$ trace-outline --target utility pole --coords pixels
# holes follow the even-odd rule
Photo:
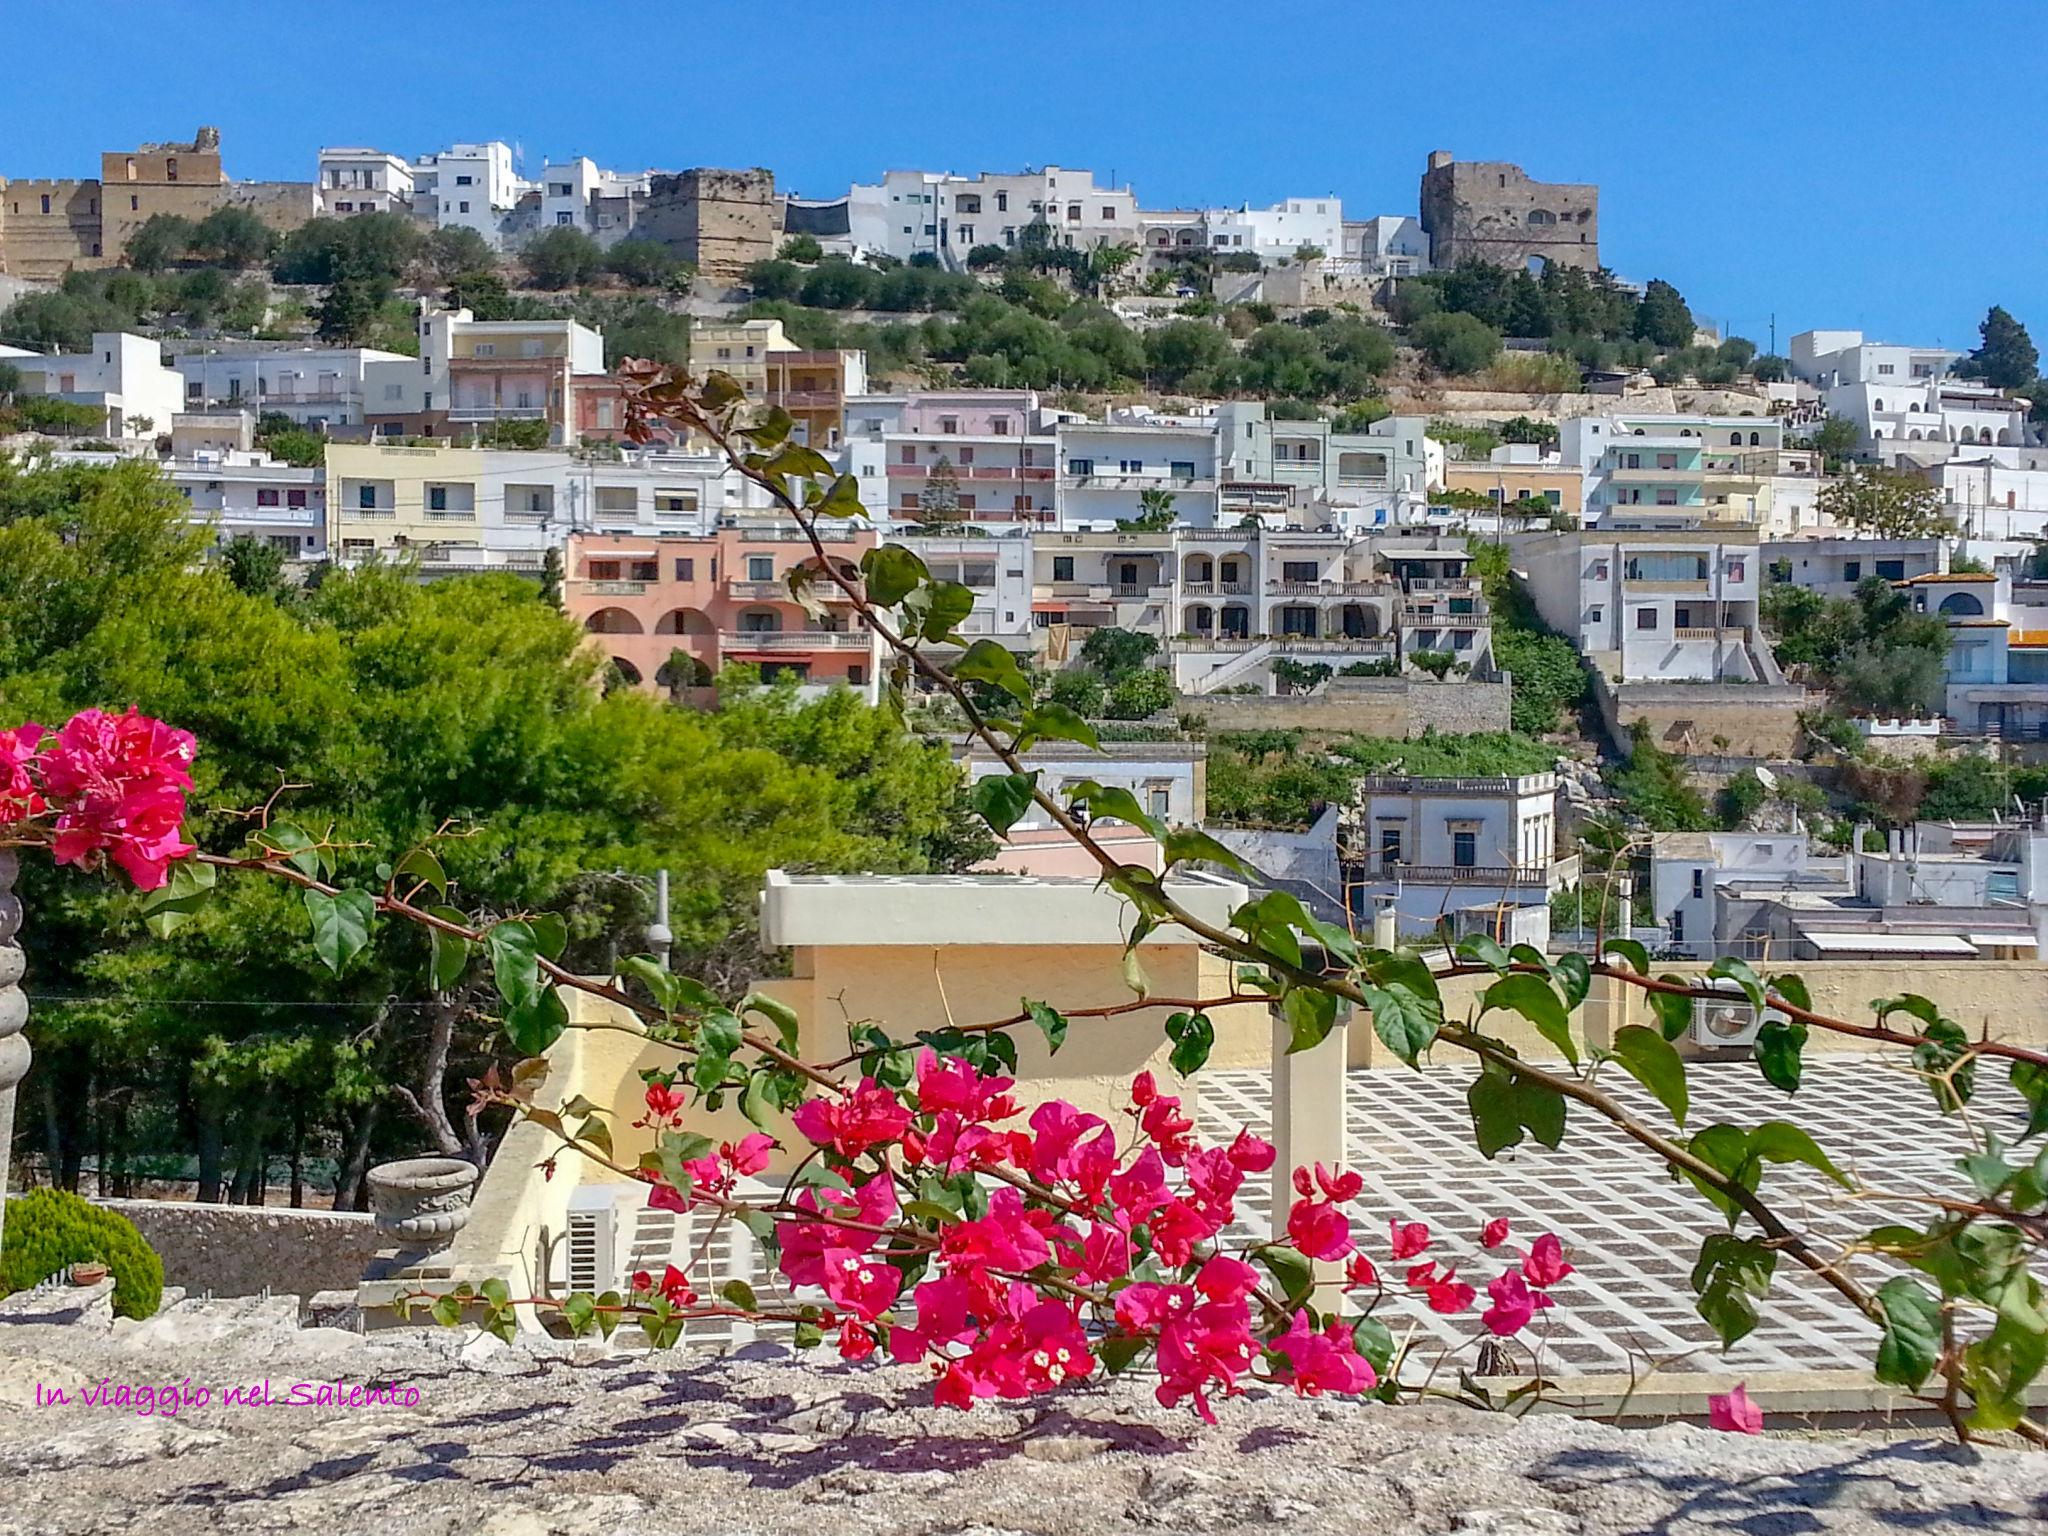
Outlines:
[[[655,901],[655,912],[646,934],[650,949],[662,970],[669,970],[674,936],[669,925],[669,871],[663,867],[656,872]]]

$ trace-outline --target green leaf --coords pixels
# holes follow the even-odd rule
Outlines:
[[[959,625],[971,615],[975,598],[971,589],[959,583],[939,580],[923,590],[929,595],[924,617],[919,633],[927,640],[937,641],[947,639]],[[995,642],[975,642],[991,644]]]
[[[1191,861],[1201,861],[1216,864],[1249,878],[1257,878],[1256,874],[1240,855],[1207,833],[1192,827],[1181,827],[1168,832],[1163,844],[1166,869]]]
[[[1165,1033],[1174,1043],[1169,1059],[1173,1070],[1182,1077],[1191,1076],[1206,1064],[1214,1043],[1214,1028],[1205,1013],[1177,1013],[1169,1017],[1165,1025]]]
[[[811,509],[818,515],[836,518],[845,518],[864,514],[866,510],[861,500],[857,476],[845,473],[837,477],[812,504]]]
[[[1313,1268],[1310,1260],[1294,1249],[1270,1246],[1255,1250],[1253,1257],[1272,1274],[1281,1287],[1282,1304],[1290,1314],[1310,1295],[1313,1285]]]
[[[969,793],[969,804],[1000,837],[1004,835],[1031,809],[1038,773],[1034,770],[1028,772],[990,775],[977,779]]]
[[[1085,809],[1090,819],[1120,821],[1147,831],[1163,843],[1166,831],[1157,819],[1144,810],[1131,791],[1120,786],[1106,786],[1089,779],[1069,790],[1069,805]]]
[[[453,1295],[445,1294],[436,1298],[431,1307],[430,1314],[437,1324],[444,1327],[455,1327],[460,1323],[463,1311],[463,1303]]]
[[[1763,1077],[1774,1086],[1788,1093],[1794,1093],[1800,1085],[1802,1072],[1802,1052],[1808,1036],[1806,1024],[1767,1018],[1758,1032],[1756,1058]]]
[[[822,454],[802,444],[785,443],[769,456],[763,468],[770,474],[821,479],[833,475],[833,466]]]
[[[1691,995],[1658,991],[1651,991],[1646,994],[1651,1009],[1657,1016],[1662,1034],[1667,1041],[1676,1041],[1690,1029],[1694,1014],[1694,1000]],[[1686,978],[1675,976],[1666,976],[1658,979],[1683,984]]]
[[[1492,1161],[1501,1151],[1517,1146],[1523,1139],[1524,1131],[1516,1103],[1512,1080],[1504,1070],[1495,1070],[1490,1063],[1468,1086],[1466,1097],[1473,1121],[1475,1142],[1484,1157]]]
[[[1882,1284],[1877,1293],[1884,1312],[1884,1333],[1879,1347],[1875,1374],[1880,1381],[1917,1390],[1934,1369],[1940,1355],[1942,1332],[1940,1303],[1916,1279],[1898,1275]]]
[[[494,1275],[486,1278],[479,1287],[479,1292],[483,1299],[494,1308],[502,1308],[510,1303],[510,1292],[506,1282],[503,1278]]]
[[[1657,1031],[1639,1026],[1627,1026],[1617,1032],[1611,1045],[1614,1058],[1670,1112],[1679,1127],[1683,1127],[1689,1108],[1689,1094],[1684,1063],[1672,1045]]]
[[[1812,1004],[1808,989],[1802,978],[1792,974],[1781,974],[1769,978],[1766,984],[1767,992],[1803,1011],[1812,1011]]]
[[[1496,972],[1503,974],[1509,969],[1510,961],[1507,952],[1497,941],[1487,934],[1480,933],[1466,936],[1456,946],[1455,954],[1459,959],[1475,962],[1486,966]]]
[[[1288,1054],[1312,1048],[1321,1044],[1336,1024],[1338,1011],[1335,995],[1317,988],[1297,987],[1288,992],[1282,1003],[1282,1014],[1292,1028]]]
[[[758,1016],[768,1021],[776,1031],[779,1043],[787,1051],[793,1053],[799,1048],[801,1022],[798,1013],[791,1005],[769,994],[757,991],[748,993],[738,1007],[742,1015]]]
[[[1928,1077],[1930,1088],[1943,1115],[1956,1113],[1972,1098],[1974,1088],[1975,1060],[1968,1037],[1961,1027],[1946,1019],[1938,1018],[1925,1024],[1923,1042],[1913,1048],[1912,1057],[1915,1066]]]
[[[1514,1076],[1511,1091],[1516,1114],[1522,1123],[1539,1143],[1553,1150],[1560,1146],[1566,1129],[1567,1102],[1561,1093],[1535,1078],[1518,1071]]]
[[[1021,731],[1015,750],[1024,751],[1038,740],[1069,740],[1099,750],[1099,738],[1095,727],[1068,706],[1049,701],[1027,709],[1020,720]]]
[[[581,1337],[593,1326],[595,1309],[594,1299],[588,1292],[573,1292],[561,1302],[560,1314],[574,1336]]]
[[[1419,1067],[1419,1055],[1434,1042],[1442,1021],[1440,1008],[1433,999],[1419,994],[1406,984],[1396,983],[1385,986],[1364,985],[1361,990],[1371,1014],[1376,1035],[1397,1057],[1412,1067]]]
[[[772,449],[787,441],[795,425],[795,418],[782,406],[770,406],[755,425],[742,429],[737,435],[747,439],[764,452]]]
[[[2017,1170],[2000,1154],[1999,1144],[1995,1136],[1991,1138],[1989,1149],[1957,1159],[1957,1167],[1970,1180],[1980,1197],[1988,1200],[2000,1194],[2012,1180]]]
[[[1696,1133],[1688,1144],[1688,1149],[1723,1176],[1746,1190],[1754,1191],[1760,1179],[1760,1169],[1751,1157],[1749,1137],[1740,1127],[1728,1124],[1716,1124]],[[1685,1175],[1706,1198],[1726,1215],[1732,1224],[1740,1207],[1723,1192],[1687,1171]]]
[[[865,593],[870,602],[881,607],[893,607],[929,576],[928,567],[913,550],[898,544],[882,544],[866,552],[860,563],[865,580]]]
[[[1590,989],[1591,979],[1590,967],[1584,956],[1576,953],[1566,953],[1557,958],[1553,966],[1553,974],[1562,993],[1568,1011],[1575,1010],[1583,1003]]]
[[[522,919],[506,919],[493,924],[485,936],[498,991],[510,1008],[531,1002],[540,989],[537,942],[533,929]]]
[[[775,1106],[770,1097],[771,1074],[758,1070],[750,1075],[742,1092],[739,1108],[742,1114],[750,1123],[765,1129],[772,1119]]]
[[[461,980],[466,971],[470,954],[470,946],[467,940],[437,928],[430,928],[428,932],[430,949],[430,983],[435,992],[444,992],[453,989]]]
[[[1151,989],[1150,981],[1139,959],[1136,943],[1134,942],[1124,950],[1121,963],[1121,973],[1126,986],[1140,999],[1147,997]]]
[[[2048,1068],[2026,1060],[2013,1060],[2009,1067],[2009,1083],[2028,1105],[2028,1119],[2019,1139],[2027,1139],[2048,1129]]]
[[[1967,1424],[1973,1429],[1994,1433],[2012,1429],[2027,1413],[2027,1387],[2040,1375],[2048,1348],[2048,1338],[2018,1326],[2002,1317],[1990,1335],[1968,1346],[1962,1353],[1962,1379],[1976,1400]]]
[[[950,670],[955,680],[979,682],[1000,689],[1028,707],[1032,701],[1032,688],[1011,651],[992,640],[984,638],[974,641]]]
[[[187,858],[171,865],[166,883],[141,897],[140,909],[149,932],[159,938],[167,937],[198,913],[216,885],[215,867]]]
[[[614,1155],[614,1147],[608,1123],[593,1113],[586,1117],[577,1128],[574,1139],[588,1143],[597,1148],[608,1158]]]
[[[311,919],[313,943],[317,955],[332,971],[339,973],[345,964],[368,944],[374,917],[374,901],[368,892],[352,889],[342,890],[330,896],[320,891],[308,889],[303,892],[304,903]]]
[[[547,987],[523,1001],[507,1007],[503,1023],[505,1034],[514,1047],[522,1056],[539,1056],[560,1036],[567,1024],[567,1010],[557,988]]]
[[[1648,975],[1650,968],[1648,951],[1642,943],[1636,940],[1614,938],[1605,941],[1603,958],[1610,960],[1618,958],[1626,961],[1630,969],[1641,975]]]
[[[560,915],[552,912],[542,912],[534,915],[526,920],[533,933],[537,953],[552,961],[558,959],[566,944],[567,934],[566,924]]]
[[[1551,965],[1546,955],[1540,950],[1526,943],[1516,943],[1509,951],[1511,959],[1518,965],[1528,966],[1546,976],[1551,975]]]
[[[618,1310],[624,1303],[624,1297],[616,1290],[608,1290],[598,1297],[593,1308],[600,1333],[608,1339],[617,1327],[620,1319]]]
[[[1691,1279],[1698,1298],[1695,1310],[1716,1330],[1725,1350],[1753,1330],[1759,1318],[1753,1298],[1766,1294],[1777,1262],[1777,1253],[1755,1241],[1721,1232],[1705,1237]]]
[[[1150,1342],[1145,1338],[1137,1335],[1110,1334],[1095,1345],[1095,1354],[1108,1374],[1115,1375],[1127,1369]]]
[[[393,872],[395,881],[408,879],[433,892],[437,899],[445,899],[447,878],[440,860],[429,848],[413,848],[400,859]]]
[[[1490,985],[1480,999],[1482,1013],[1498,1010],[1511,1011],[1528,1019],[1545,1039],[1558,1048],[1574,1067],[1580,1060],[1577,1047],[1572,1037],[1568,1014],[1556,991],[1542,978],[1522,971],[1501,978]]]
[[[754,1312],[759,1310],[759,1301],[751,1285],[741,1279],[731,1279],[720,1287],[718,1294],[730,1304],[745,1311]]]
[[[816,1347],[823,1342],[823,1332],[817,1323],[807,1321],[797,1322],[794,1328],[792,1342],[795,1349],[804,1350]]]
[[[1709,979],[1725,979],[1734,981],[1754,1008],[1761,1014],[1764,1007],[1764,995],[1762,983],[1747,963],[1735,957],[1724,956],[1714,961],[1707,970]]]
[[[302,874],[317,878],[323,873],[325,860],[322,852],[304,830],[290,822],[278,822],[265,829],[258,837],[259,844],[287,855],[286,862]]]
[[[1068,1021],[1060,1012],[1044,1002],[1023,998],[1022,1007],[1042,1033],[1048,1045],[1048,1055],[1056,1054],[1065,1041],[1068,1029]]]
[[[661,962],[649,955],[637,955],[621,959],[618,963],[619,974],[623,977],[638,980],[664,1012],[673,1013],[680,1002],[682,978],[669,971]]]
[[[1395,1347],[1392,1335],[1386,1325],[1370,1314],[1357,1319],[1352,1328],[1354,1350],[1372,1365],[1376,1374],[1385,1377],[1391,1366]]]
[[[1808,1133],[1787,1121],[1773,1120],[1764,1123],[1747,1133],[1748,1158],[1776,1163],[1800,1163],[1814,1168],[1845,1188],[1854,1188],[1853,1182],[1837,1168]]]

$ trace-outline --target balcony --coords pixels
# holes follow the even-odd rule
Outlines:
[[[792,597],[788,585],[782,580],[735,580],[726,582],[728,595],[741,599],[775,599],[788,600]]]
[[[1554,862],[1546,868],[1525,868],[1391,863],[1380,865],[1378,878],[1397,879],[1419,885],[1466,885],[1535,890],[1557,888],[1579,877],[1579,860],[1575,857]]]
[[[1675,639],[1683,641],[1712,641],[1732,643],[1745,643],[1751,639],[1751,630],[1746,626],[1723,626],[1717,627],[1681,626],[1675,628],[1673,632]]]
[[[596,580],[577,583],[582,591],[592,595],[611,596],[644,596],[654,584],[647,581],[635,580]]]
[[[770,402],[791,411],[804,410],[836,410],[842,407],[844,397],[836,390],[778,390],[771,388],[768,393]]]
[[[1605,469],[1605,477],[1614,483],[1627,484],[1664,484],[1685,483],[1698,480],[1703,472],[1700,466],[1696,463],[1690,466],[1679,466],[1668,468],[1613,466]]]
[[[1624,575],[1623,584],[1627,590],[1639,593],[1656,593],[1705,596],[1709,594],[1710,584],[1706,578],[1675,580],[1638,578]]]
[[[721,632],[720,647],[725,651],[818,652],[866,652],[871,648],[872,636],[868,631],[756,631],[752,632]]]
[[[1098,490],[1159,489],[1177,493],[1196,493],[1213,492],[1218,488],[1214,476],[1177,477],[1144,473],[1094,473],[1089,475],[1061,474],[1060,479],[1061,488]]]
[[[483,422],[548,419],[549,413],[545,406],[492,406],[462,405],[450,407],[446,414],[450,422]]]
[[[1211,598],[1221,596],[1251,596],[1255,590],[1251,584],[1244,582],[1190,582],[1184,584],[1182,590],[1184,596],[1190,598]]]
[[[1390,583],[1367,581],[1268,581],[1265,590],[1268,596],[1347,597],[1378,596],[1389,595],[1395,590]]]

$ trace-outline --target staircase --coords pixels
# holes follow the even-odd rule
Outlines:
[[[1221,688],[1244,682],[1258,681],[1263,685],[1268,678],[1275,647],[1271,641],[1259,641],[1191,684],[1190,692],[1195,695],[1209,694]]]

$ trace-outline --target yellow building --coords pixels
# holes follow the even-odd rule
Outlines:
[[[336,559],[349,561],[413,550],[426,559],[444,558],[450,549],[483,548],[480,524],[485,454],[483,450],[329,443],[326,458],[329,547]]]
[[[1504,505],[1526,498],[1549,502],[1553,508],[1577,519],[1583,511],[1583,473],[1579,468],[1554,464],[1530,464],[1448,461],[1444,470],[1444,489],[1477,493]]]
[[[795,350],[779,319],[768,318],[721,322],[696,323],[691,327],[690,372],[700,379],[712,371],[725,372],[741,385],[750,401],[761,402],[769,397],[769,353]]]

